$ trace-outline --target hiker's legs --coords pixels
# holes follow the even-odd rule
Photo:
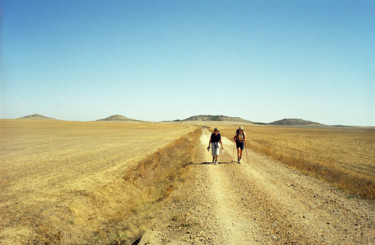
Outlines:
[[[218,157],[219,153],[219,144],[217,143],[212,143],[212,150],[213,162],[217,162]]]
[[[215,143],[211,143],[211,152],[213,157],[215,157],[216,153],[216,148]]]
[[[239,148],[239,163],[241,161],[242,157],[242,150],[243,149]]]
[[[238,158],[241,158],[242,157],[242,153],[244,148],[244,142],[237,142],[236,144],[237,150],[237,154]]]
[[[238,163],[240,163],[242,157],[242,153],[244,148],[244,142],[236,142],[237,151]]]

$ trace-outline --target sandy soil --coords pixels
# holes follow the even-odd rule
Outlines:
[[[327,184],[310,177],[303,175],[279,162],[250,151],[241,164],[232,162],[233,143],[228,140],[223,140],[227,152],[219,160],[219,164],[215,165],[209,162],[212,158],[209,152],[205,151],[203,162],[194,164],[195,177],[194,181],[189,188],[182,203],[166,206],[162,211],[168,218],[154,227],[153,231],[148,231],[140,244],[147,244],[149,238],[153,244],[266,244],[274,243],[303,244],[375,244],[375,202],[353,198]],[[203,149],[208,146],[209,136],[209,131],[204,131],[201,140]]]

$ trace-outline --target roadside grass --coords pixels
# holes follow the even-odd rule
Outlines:
[[[303,128],[254,126],[252,127],[244,127],[248,137],[247,146],[254,151],[261,153],[280,161],[304,173],[328,182],[337,187],[347,191],[352,195],[358,196],[364,198],[375,200],[375,130],[367,129],[325,129]],[[232,139],[235,131],[236,127],[221,127],[222,135]]]
[[[98,230],[95,234],[93,242],[98,243],[125,244],[131,244],[138,239],[145,231],[151,227],[153,223],[158,221],[155,215],[163,206],[165,201],[170,201],[181,202],[181,198],[177,195],[175,200],[168,200],[172,192],[178,192],[188,179],[191,178],[189,165],[198,159],[200,154],[199,141],[202,130],[200,128],[184,136],[155,153],[150,155],[143,160],[135,167],[126,172],[123,177],[124,187],[123,191],[127,194],[127,199],[122,201],[126,203],[123,208],[114,214],[112,218],[103,225],[103,229]]]

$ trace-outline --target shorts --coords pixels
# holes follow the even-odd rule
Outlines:
[[[236,145],[237,150],[239,147],[242,151],[244,148],[244,141],[238,142],[237,140]]]
[[[211,145],[212,151],[212,155],[215,156],[219,156],[220,144],[219,142],[212,142]]]

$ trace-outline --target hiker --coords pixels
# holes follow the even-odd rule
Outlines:
[[[222,141],[220,132],[218,128],[215,128],[213,133],[211,135],[208,148],[206,149],[209,150],[212,145],[212,149],[213,163],[217,164],[217,159],[219,155],[219,149],[220,151],[219,142],[221,145],[222,149],[224,149]]]
[[[244,147],[245,147],[246,135],[244,131],[242,126],[240,126],[236,131],[236,133],[234,137],[234,142],[235,140],[237,152],[238,162],[239,163],[241,162],[242,154]]]

